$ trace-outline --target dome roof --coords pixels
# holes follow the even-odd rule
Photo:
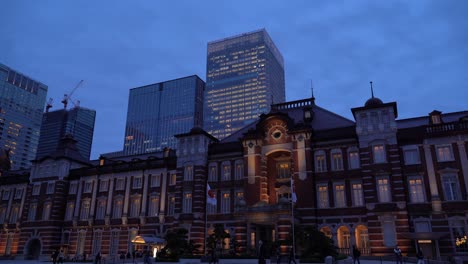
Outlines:
[[[382,100],[376,97],[371,97],[373,98],[368,99],[365,104],[365,107],[371,107],[381,105],[383,104]]]

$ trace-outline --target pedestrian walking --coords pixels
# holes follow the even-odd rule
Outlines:
[[[64,257],[63,250],[60,250],[59,254],[58,255],[58,263],[63,264]]]
[[[294,250],[293,247],[291,247],[289,257],[289,262],[287,263],[291,264],[292,261],[294,264],[297,264],[295,258]]]
[[[280,264],[281,260],[281,253],[280,246],[277,246],[276,250],[275,254],[276,253],[277,264]]]
[[[360,259],[359,259],[361,255],[361,252],[357,249],[355,245],[353,245],[353,252],[352,250],[353,258],[353,263],[356,264],[356,260],[358,264],[360,264]]]
[[[418,248],[417,255],[416,254],[417,258],[417,264],[424,264],[424,256],[420,248]]]
[[[396,259],[396,264],[403,264],[402,259],[402,254],[401,249],[397,246],[399,245],[395,245],[394,252]]]
[[[59,253],[58,249],[54,251],[52,255],[52,258],[53,264],[57,264],[57,260]]]

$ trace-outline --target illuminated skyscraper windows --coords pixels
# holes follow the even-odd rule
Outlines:
[[[283,58],[266,31],[260,30],[208,43],[206,88],[204,110],[204,129],[217,138],[222,139],[257,119],[260,114],[269,112],[271,104],[285,102],[285,86]]]

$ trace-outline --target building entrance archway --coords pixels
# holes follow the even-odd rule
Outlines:
[[[35,259],[35,260],[39,259],[40,254],[41,250],[41,242],[39,239],[35,238],[33,239],[31,239],[27,244],[25,248],[25,258],[29,260]]]

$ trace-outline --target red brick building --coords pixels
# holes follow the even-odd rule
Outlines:
[[[320,107],[311,98],[272,106],[271,113],[261,115],[258,121],[247,126],[229,137],[219,141],[201,129],[195,128],[188,133],[179,135],[177,152],[170,150],[159,153],[85,161],[77,153],[71,138],[64,140],[62,152],[34,161],[30,172],[11,172],[0,177],[0,223],[4,225],[0,235],[0,254],[22,256],[30,258],[47,257],[59,246],[70,257],[96,254],[100,250],[106,257],[115,257],[121,252],[133,251],[135,246],[132,242],[136,237],[148,241],[156,241],[172,228],[183,227],[189,230],[189,238],[203,249],[206,213],[208,230],[215,224],[222,224],[239,246],[237,252],[247,252],[257,246],[259,240],[271,242],[288,239],[291,233],[291,178],[294,182],[297,201],[294,206],[294,221],[297,226],[314,225],[333,239],[341,252],[348,253],[351,246],[356,245],[366,255],[392,255],[392,249],[397,243],[405,254],[414,255],[416,247],[420,247],[428,258],[445,258],[456,255],[468,257],[467,243],[460,243],[468,231],[468,145],[468,111],[449,113],[434,111],[426,116],[397,120],[397,103],[384,103],[378,98],[370,98],[364,106],[351,109],[355,120],[349,120]],[[217,206],[206,204],[206,183],[216,192]],[[152,247],[161,248],[155,242]],[[231,243],[225,243],[226,251]]]

